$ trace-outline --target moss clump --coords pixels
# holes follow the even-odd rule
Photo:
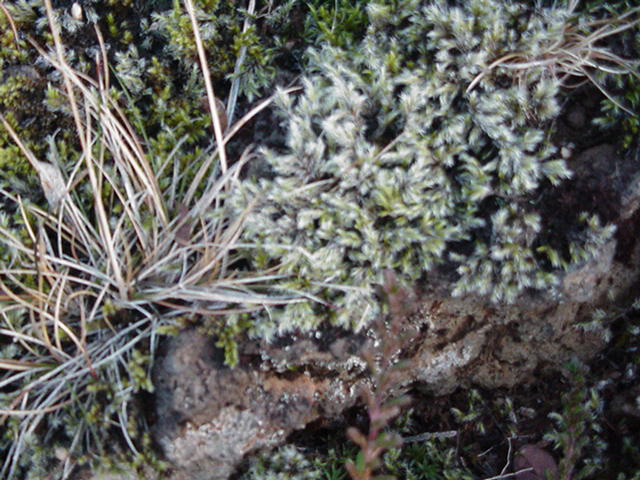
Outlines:
[[[248,472],[242,476],[242,480],[314,480],[323,478],[321,470],[308,459],[295,447],[291,445],[287,445],[278,449],[274,452],[258,456],[252,459],[251,465]]]
[[[362,3],[355,0],[341,0],[332,4],[318,0],[308,3],[311,15],[307,17],[308,26],[305,30],[311,35],[317,34],[323,43],[328,42],[334,47],[347,48],[353,47],[364,36],[368,22],[368,18]]]
[[[263,11],[249,13],[237,7],[234,2],[214,0],[195,2],[196,12],[212,79],[215,83],[238,78],[240,87],[239,93],[251,100],[265,92],[265,88],[273,82],[276,74],[275,61],[283,42],[277,33],[271,38],[259,30],[259,24],[248,20],[253,18],[267,27],[282,16],[280,10],[290,10],[295,2],[287,2],[284,6],[268,7]],[[152,22],[149,26],[151,32],[162,37],[167,41],[163,48],[163,58],[176,61],[188,72],[199,63],[190,20],[180,1],[175,0],[171,9],[153,13]],[[261,16],[267,19],[261,21]]]
[[[379,313],[373,286],[380,283],[383,270],[389,267],[414,281],[437,269],[457,273],[453,294],[486,294],[496,301],[512,301],[526,289],[553,289],[559,270],[589,258],[613,234],[613,227],[602,225],[595,216],[577,214],[560,248],[542,243],[546,225],[534,201],[541,189],[551,188],[572,175],[548,138],[554,120],[560,112],[561,85],[550,62],[535,62],[562,40],[568,25],[576,21],[571,11],[563,7],[537,8],[492,0],[457,2],[407,0],[400,2],[375,1],[367,6],[370,25],[362,42],[349,51],[331,46],[310,53],[311,65],[299,98],[280,95],[279,104],[287,136],[286,148],[261,152],[271,170],[268,178],[254,178],[239,184],[229,202],[238,212],[256,197],[259,202],[247,219],[243,240],[260,248],[260,255],[248,254],[248,260],[254,268],[272,268],[287,278],[278,287],[305,295],[317,302],[290,303],[286,308],[274,309],[256,320],[255,334],[268,337],[297,329],[309,330],[328,317],[336,325],[360,329]],[[515,56],[526,68],[495,61]]]
[[[6,419],[0,445],[4,460],[0,472],[6,478],[39,478],[65,472],[74,464],[103,462],[106,455],[126,463],[150,462],[161,469],[151,450],[142,400],[151,387],[149,373],[160,326],[177,329],[178,317],[196,317],[208,308],[234,314],[250,296],[251,272],[268,269],[259,279],[278,279],[276,298],[252,297],[253,304],[288,303],[285,309],[272,309],[259,318],[235,317],[212,323],[230,363],[236,362],[235,337],[248,329],[265,338],[294,329],[311,329],[328,316],[337,324],[359,329],[378,313],[372,290],[384,268],[392,268],[415,280],[436,267],[458,268],[457,292],[491,293],[495,300],[512,299],[525,288],[553,286],[556,268],[587,258],[612,231],[585,215],[566,256],[538,242],[545,225],[532,202],[538,189],[570,176],[563,161],[555,159],[545,131],[558,113],[559,84],[546,69],[487,68],[492,59],[519,50],[532,57],[558,38],[571,14],[562,8],[537,10],[478,0],[465,7],[405,0],[371,2],[365,18],[359,3],[345,0],[328,7],[321,1],[310,2],[311,17],[305,20],[306,2],[293,0],[247,13],[230,0],[202,0],[196,6],[216,90],[222,97],[235,84],[246,100],[265,93],[278,74],[275,67],[286,64],[285,77],[311,63],[304,94],[297,103],[281,94],[280,102],[290,135],[284,151],[263,151],[272,179],[251,179],[239,185],[226,201],[227,212],[211,208],[222,203],[215,162],[205,169],[210,146],[209,120],[199,104],[204,93],[189,23],[180,2],[82,1],[83,19],[72,18],[67,1],[53,12],[66,46],[66,59],[85,83],[83,121],[90,117],[92,145],[82,150],[59,71],[15,35],[7,16],[0,13],[0,106],[8,124],[41,161],[48,160],[71,185],[68,205],[76,215],[67,229],[47,208],[36,178],[7,132],[0,133],[0,165],[4,176],[3,207],[25,191],[30,198],[0,215],[3,293],[0,357],[4,359],[0,400],[3,409],[32,408],[31,413]],[[48,50],[54,47],[42,1],[28,0],[7,5],[18,29]],[[103,32],[113,83],[103,92],[115,114],[107,119],[101,103],[88,107],[99,96],[89,79],[97,80],[96,52],[102,52],[93,24]],[[139,167],[123,173],[116,142],[101,120],[114,121],[128,133],[118,139],[149,161],[146,176],[138,179]],[[230,262],[217,257],[221,243],[233,241],[249,197],[258,198],[258,206],[249,217],[240,257],[233,248]],[[209,286],[228,271],[241,285],[206,298]],[[92,186],[80,170],[89,157],[100,162],[89,167],[101,179]],[[325,41],[332,46],[302,54],[307,44]],[[154,197],[131,186],[138,182],[154,186]],[[17,182],[30,171],[29,186]]]

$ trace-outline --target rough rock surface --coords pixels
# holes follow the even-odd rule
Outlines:
[[[587,148],[569,161],[576,175],[564,188],[541,201],[541,213],[558,216],[558,229],[562,224],[565,209],[596,211],[604,221],[617,224],[616,238],[602,246],[597,257],[563,276],[559,293],[530,293],[514,305],[498,306],[478,297],[450,298],[447,275],[432,278],[428,285],[416,286],[416,298],[411,300],[413,313],[404,321],[418,331],[400,353],[411,363],[403,382],[441,395],[472,383],[484,387],[511,386],[531,380],[539,371],[557,366],[575,356],[588,360],[606,344],[606,328],[590,320],[596,308],[612,311],[628,303],[637,284],[640,259],[637,236],[640,213],[640,154],[618,157],[613,146],[602,144]],[[360,354],[369,344],[372,332],[355,334],[328,327],[310,335],[293,335],[269,345],[248,341],[240,347],[240,366],[232,370],[223,365],[222,353],[214,347],[214,340],[189,330],[168,341],[155,367],[156,405],[155,437],[175,469],[174,479],[226,479],[248,452],[281,443],[289,434],[315,420],[335,418],[357,401],[359,387],[367,380]]]
[[[291,374],[279,374],[263,371],[250,355],[245,354],[240,366],[234,369],[224,366],[222,351],[216,348],[212,339],[190,330],[169,341],[165,352],[157,365],[155,378],[158,421],[155,428],[155,434],[167,457],[177,468],[176,479],[209,480],[228,477],[238,462],[248,452],[259,448],[273,446],[283,441],[289,433],[324,415],[336,416],[353,400],[353,395],[346,391],[348,385],[340,379],[313,376],[306,372]]]

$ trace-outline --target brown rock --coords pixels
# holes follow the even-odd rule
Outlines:
[[[175,468],[175,479],[185,478],[209,480],[227,478],[246,454],[259,448],[270,447],[282,442],[289,433],[318,418],[326,401],[337,412],[350,405],[345,402],[351,398],[342,382],[325,379],[315,379],[303,373],[285,377],[278,374],[264,372],[246,365],[231,369],[223,365],[223,352],[214,347],[214,339],[189,330],[168,341],[164,352],[155,369],[154,382],[156,386],[157,420],[154,430],[154,436]]]
[[[554,479],[558,477],[558,467],[553,457],[546,451],[535,445],[525,445],[519,451],[514,460],[514,470],[516,473],[515,480],[541,480]],[[523,471],[523,470],[532,469],[529,471]]]
[[[607,327],[596,323],[585,329],[577,325],[591,320],[594,309],[615,310],[633,298],[640,257],[638,228],[640,199],[640,162],[616,157],[613,149],[605,144],[572,157],[575,178],[559,195],[569,208],[597,211],[605,222],[614,222],[620,227],[614,240],[600,246],[593,259],[565,274],[557,291],[526,294],[513,305],[497,305],[480,296],[450,297],[451,277],[431,275],[429,284],[416,286],[417,296],[404,323],[420,332],[400,346],[403,355],[410,365],[400,383],[417,385],[436,394],[447,394],[456,388],[472,385],[488,388],[530,382],[539,369],[556,369],[572,357],[591,359],[606,343]],[[356,402],[359,388],[368,381],[362,356],[375,337],[374,331],[355,334],[326,325],[312,334],[286,336],[271,344],[248,342],[238,345],[243,363],[233,370],[223,366],[223,353],[214,347],[214,340],[188,330],[167,342],[155,366],[155,378],[158,421],[154,429],[155,438],[176,470],[175,479],[226,479],[248,452],[282,443],[289,434],[316,420],[332,420]],[[550,464],[547,452],[530,445],[518,456],[535,468]],[[541,206],[541,215],[558,215],[558,197]]]

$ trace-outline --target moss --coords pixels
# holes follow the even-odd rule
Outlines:
[[[606,90],[610,98],[604,98],[601,103],[601,115],[593,119],[593,123],[606,131],[621,133],[620,149],[625,152],[632,151],[638,147],[638,138],[640,138],[640,71],[637,60],[640,55],[640,26],[636,25],[624,32],[617,41],[625,57],[635,59],[635,74],[615,77],[607,77],[603,75],[598,75],[598,79]],[[608,16],[617,17],[631,11],[635,4],[627,0],[621,0],[613,2],[604,2],[598,1],[586,2],[583,7],[584,11],[597,18]]]
[[[242,13],[229,1],[196,2],[197,16],[213,82],[219,82],[237,77],[243,78],[241,93],[252,99],[272,81],[275,75],[273,64],[273,47],[267,47],[265,38],[257,35],[256,26],[252,25],[244,30]],[[176,0],[169,11],[153,13],[153,22],[150,26],[151,30],[169,40],[164,48],[165,56],[178,62],[188,71],[198,64],[198,58],[190,20],[180,2]],[[240,70],[236,71],[236,66],[243,50],[246,50],[246,60],[242,62]]]
[[[341,435],[333,434],[321,439],[317,438],[319,447],[297,447],[293,445],[286,445],[270,453],[263,453],[250,458],[247,472],[239,476],[243,480],[274,479],[320,478],[326,480],[346,480],[350,478],[345,468],[345,464],[356,456],[357,450],[351,445],[340,443]],[[475,477],[471,471],[460,463],[456,438],[432,438],[406,443],[403,447],[390,450],[383,456],[379,474],[407,480],[432,479],[470,480]],[[407,410],[403,416],[393,427],[407,434],[411,428],[410,424],[415,421],[416,413],[412,410]]]
[[[291,303],[257,318],[253,334],[268,338],[298,329],[310,330],[326,319],[346,328],[361,329],[379,313],[374,288],[386,267],[397,271],[413,282],[435,271],[458,271],[452,294],[484,294],[496,302],[513,302],[525,289],[554,290],[561,269],[587,260],[613,234],[613,226],[602,225],[594,215],[576,215],[568,237],[560,239],[560,245],[544,243],[545,219],[532,200],[544,190],[555,187],[572,174],[549,140],[553,122],[560,112],[561,84],[550,68],[488,68],[495,60],[516,51],[527,63],[561,38],[568,23],[576,21],[565,7],[531,9],[524,5],[480,0],[469,3],[417,2],[373,2],[368,5],[369,29],[358,47],[350,50],[329,46],[309,53],[311,62],[300,97],[278,96],[282,122],[288,133],[286,149],[261,151],[271,176],[241,182],[229,200],[236,216],[256,197],[259,203],[246,220],[244,241],[264,248],[259,260],[288,278],[278,286],[294,295],[303,291],[316,304]]]
[[[364,35],[368,24],[368,17],[362,3],[354,0],[341,0],[332,4],[318,0],[308,3],[311,14],[308,18],[307,32],[311,35],[317,35],[323,43],[328,41],[333,47],[348,48],[353,48]]]
[[[577,365],[568,365],[574,384],[573,390],[565,394],[562,399],[563,409],[560,413],[555,412],[550,415],[557,427],[545,435],[546,440],[553,441],[555,449],[561,449],[563,454],[562,459],[559,463],[559,472],[562,478],[587,478],[603,468],[604,452],[607,446],[600,436],[601,429],[599,422],[603,412],[603,404],[601,398],[596,389],[589,389],[586,385],[584,374]]]
[[[366,325],[378,310],[373,292],[382,268],[392,267],[414,281],[443,264],[459,268],[458,292],[492,293],[497,300],[514,298],[523,288],[553,286],[558,267],[586,259],[611,232],[591,216],[575,229],[574,259],[534,241],[544,223],[529,202],[540,188],[570,175],[562,161],[556,160],[545,133],[557,114],[559,87],[549,75],[535,69],[520,77],[497,68],[468,93],[457,80],[472,81],[491,58],[522,46],[543,45],[566,20],[562,9],[534,13],[521,5],[512,7],[477,0],[470,8],[405,0],[371,2],[367,9],[354,0],[268,3],[250,14],[229,0],[196,1],[197,13],[217,94],[224,99],[234,83],[239,86],[241,111],[246,111],[253,99],[272,93],[275,79],[287,79],[304,69],[305,92],[296,102],[281,94],[281,114],[290,139],[284,148],[261,152],[273,179],[247,179],[224,201],[236,213],[244,212],[245,196],[267,199],[250,217],[243,241],[261,248],[233,252],[239,276],[276,267],[287,280],[261,288],[289,306],[268,308],[262,316],[238,314],[244,289],[224,320],[202,321],[216,333],[231,365],[238,361],[236,340],[247,332],[266,338],[294,329],[311,330],[325,319],[356,329]],[[20,388],[42,378],[52,383],[37,397],[61,405],[45,417],[10,418],[5,422],[0,445],[3,478],[42,478],[63,473],[65,462],[92,465],[102,462],[164,469],[150,445],[144,398],[153,389],[149,375],[158,334],[198,320],[199,304],[188,305],[180,299],[161,299],[151,310],[140,311],[154,287],[181,267],[168,264],[158,277],[135,278],[144,269],[143,254],[132,239],[121,259],[129,265],[131,303],[126,308],[100,286],[83,305],[77,300],[114,272],[99,263],[106,250],[76,252],[84,247],[72,233],[54,246],[56,227],[46,226],[48,206],[34,171],[4,129],[0,133],[0,174],[2,185],[11,195],[22,194],[24,211],[2,199],[2,271],[21,265],[29,272],[11,278],[3,273],[3,287],[51,295],[61,283],[40,284],[45,265],[37,276],[32,251],[45,244],[51,254],[75,256],[79,267],[65,272],[81,280],[71,292],[69,326],[87,337],[84,351],[65,334],[59,335],[64,362],[40,343],[34,348],[0,339],[0,358],[27,363],[33,370],[16,379],[9,370],[1,377],[14,379],[0,391],[2,408],[14,408],[24,397]],[[83,21],[72,18],[66,1],[55,9],[70,65],[86,77],[97,80],[96,55],[100,50],[93,24],[104,34],[112,85],[107,94],[130,121],[158,179],[158,188],[171,199],[182,198],[209,157],[212,145],[208,114],[201,106],[204,89],[189,20],[179,1],[89,0],[82,2]],[[7,5],[21,35],[16,39],[7,17],[0,12],[0,112],[36,157],[58,166],[68,179],[83,158],[60,73],[42,60],[24,39],[28,36],[48,50],[53,44],[42,1],[27,0]],[[70,194],[97,233],[95,197],[107,204],[112,230],[127,230],[128,239],[165,238],[149,205],[139,203],[140,224],[117,220],[129,206],[118,196],[129,187],[124,180],[94,188],[81,174]],[[3,326],[28,333],[36,328],[24,309],[3,298]],[[106,131],[98,128],[92,155],[103,160],[102,172],[119,179],[112,154],[105,152]],[[237,217],[215,210],[205,220],[227,226]],[[172,202],[169,217],[181,217],[184,206]],[[214,162],[205,175],[215,176],[221,169]],[[96,304],[95,317],[82,322]],[[12,237],[26,248],[16,249]],[[469,23],[470,11],[478,21]]]
[[[243,476],[243,480],[311,480],[323,478],[320,470],[308,459],[299,451],[293,446],[285,446],[269,454],[256,457],[252,460],[252,464],[248,472]]]

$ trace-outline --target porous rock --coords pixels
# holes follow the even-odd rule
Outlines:
[[[166,457],[175,467],[174,479],[210,480],[227,478],[247,452],[276,445],[284,440],[288,434],[327,413],[335,416],[347,406],[347,400],[354,397],[346,392],[347,385],[339,379],[313,377],[305,373],[284,375],[259,369],[256,362],[246,363],[232,369],[223,364],[224,353],[213,345],[215,340],[191,329],[168,341],[155,369],[154,382],[156,386],[156,412],[158,419],[154,429],[154,434]]]
[[[605,326],[591,321],[594,310],[612,311],[627,303],[633,294],[640,258],[637,239],[640,199],[639,155],[619,157],[611,146],[601,145],[589,149],[572,159],[575,176],[558,198],[567,202],[567,208],[595,209],[605,221],[617,224],[616,238],[600,246],[595,257],[565,274],[557,291],[527,294],[512,305],[497,305],[480,296],[451,297],[451,277],[434,275],[428,284],[416,286],[417,296],[404,323],[417,331],[402,347],[401,355],[410,363],[400,384],[417,386],[434,394],[446,394],[461,386],[477,385],[488,388],[510,386],[533,380],[539,371],[554,368],[572,358],[590,359],[606,344],[607,332]],[[248,452],[282,443],[289,434],[316,420],[335,418],[356,402],[361,384],[368,381],[361,355],[370,345],[374,332],[353,333],[326,326],[311,334],[290,335],[272,343],[248,341],[240,345],[240,365],[233,370],[223,365],[223,353],[214,347],[215,339],[187,330],[166,343],[155,367],[157,419],[154,436],[175,468],[174,479],[227,479]],[[548,203],[546,215],[554,214],[560,206]],[[584,204],[592,196],[594,205]]]

